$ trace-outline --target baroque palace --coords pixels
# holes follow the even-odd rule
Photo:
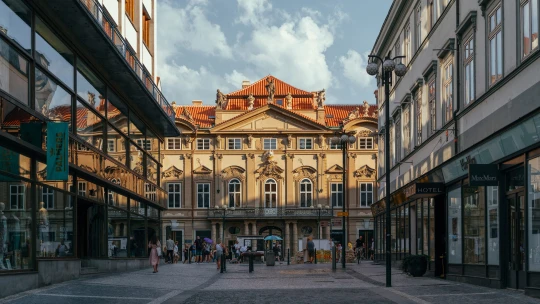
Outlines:
[[[310,235],[319,240],[341,240],[343,236],[341,217],[337,217],[337,212],[342,210],[344,194],[349,216],[347,222],[348,241],[353,241],[361,234],[371,239],[373,227],[370,206],[376,200],[374,188],[377,159],[376,153],[377,107],[364,101],[362,105],[325,105],[325,91],[309,92],[294,87],[272,76],[268,76],[252,84],[248,81],[243,81],[241,89],[227,94],[217,91],[215,105],[209,106],[197,99],[189,106],[173,105],[176,115],[176,123],[182,135],[165,139],[161,154],[162,165],[161,184],[168,193],[168,209],[162,213],[162,239],[171,236],[180,243],[191,243],[197,236],[221,239],[230,244],[237,240],[262,250],[263,237],[270,234],[282,237],[284,253],[290,248],[291,255],[301,249],[303,238]],[[341,146],[329,140],[342,130],[353,133],[357,140],[347,148],[346,163],[347,184],[344,191],[342,182],[343,166]],[[318,249],[328,246],[329,242],[318,241]]]

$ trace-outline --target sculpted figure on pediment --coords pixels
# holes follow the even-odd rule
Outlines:
[[[225,101],[226,103],[226,98],[225,94],[224,94],[218,89],[217,88],[216,99],[216,104],[218,109],[224,109]]]
[[[326,94],[325,89],[322,90],[318,92],[317,102],[317,106],[318,108],[322,108],[324,107],[324,103],[326,98]]]
[[[253,93],[250,93],[248,97],[247,96],[248,106],[248,110],[253,110],[255,98],[254,99]]]
[[[363,108],[364,116],[368,116],[370,106],[367,101],[364,101],[363,104]]]
[[[273,158],[267,158],[267,159],[255,172],[259,174],[258,178],[259,180],[268,178],[281,179],[282,179],[282,173],[285,171],[279,167],[276,161],[270,160]]]
[[[292,109],[292,96],[290,92],[288,92],[287,96],[285,98],[286,104],[286,108],[288,109]]]
[[[275,91],[275,85],[274,80],[269,77],[266,78],[267,83],[265,86],[266,89],[268,94],[268,103],[273,103]]]

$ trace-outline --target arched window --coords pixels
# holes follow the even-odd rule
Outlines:
[[[265,183],[264,194],[265,192],[265,208],[276,208],[277,206],[277,184],[275,180],[273,179],[268,179]]]
[[[312,205],[312,184],[311,180],[307,179],[303,179],[300,183],[300,207],[311,207]]]
[[[239,180],[237,179],[233,179],[229,181],[228,187],[229,203],[229,207],[234,207],[236,208],[241,206],[241,184]]]

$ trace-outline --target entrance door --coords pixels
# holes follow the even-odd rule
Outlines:
[[[77,236],[78,240],[77,244],[77,256],[82,259],[89,258],[97,258],[105,256],[106,252],[104,241],[104,234],[106,230],[105,222],[104,206],[87,201],[82,199],[78,199],[77,212]]]
[[[523,191],[507,195],[508,209],[509,237],[508,247],[509,249],[508,278],[508,288],[523,289],[525,286],[526,275],[525,271],[525,263],[524,240],[525,234],[524,215],[525,203]]]

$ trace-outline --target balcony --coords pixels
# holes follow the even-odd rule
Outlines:
[[[215,209],[210,209],[208,215],[208,219],[222,219],[225,211],[225,218],[230,219],[256,219],[254,218],[263,219],[318,219],[320,215],[320,219],[330,219],[332,216],[332,209],[302,208],[238,208],[233,210],[229,209]]]
[[[114,87],[134,109],[138,110],[139,116],[145,119],[146,123],[155,127],[162,136],[176,136],[180,134],[175,125],[175,114],[173,109],[154,82],[152,76],[136,56],[136,53],[122,36],[114,21],[104,12],[104,8],[95,0],[50,0],[46,1],[33,1],[34,6],[42,13],[49,16],[59,29],[64,29],[63,33],[75,46],[88,62],[104,76],[106,81]]]

